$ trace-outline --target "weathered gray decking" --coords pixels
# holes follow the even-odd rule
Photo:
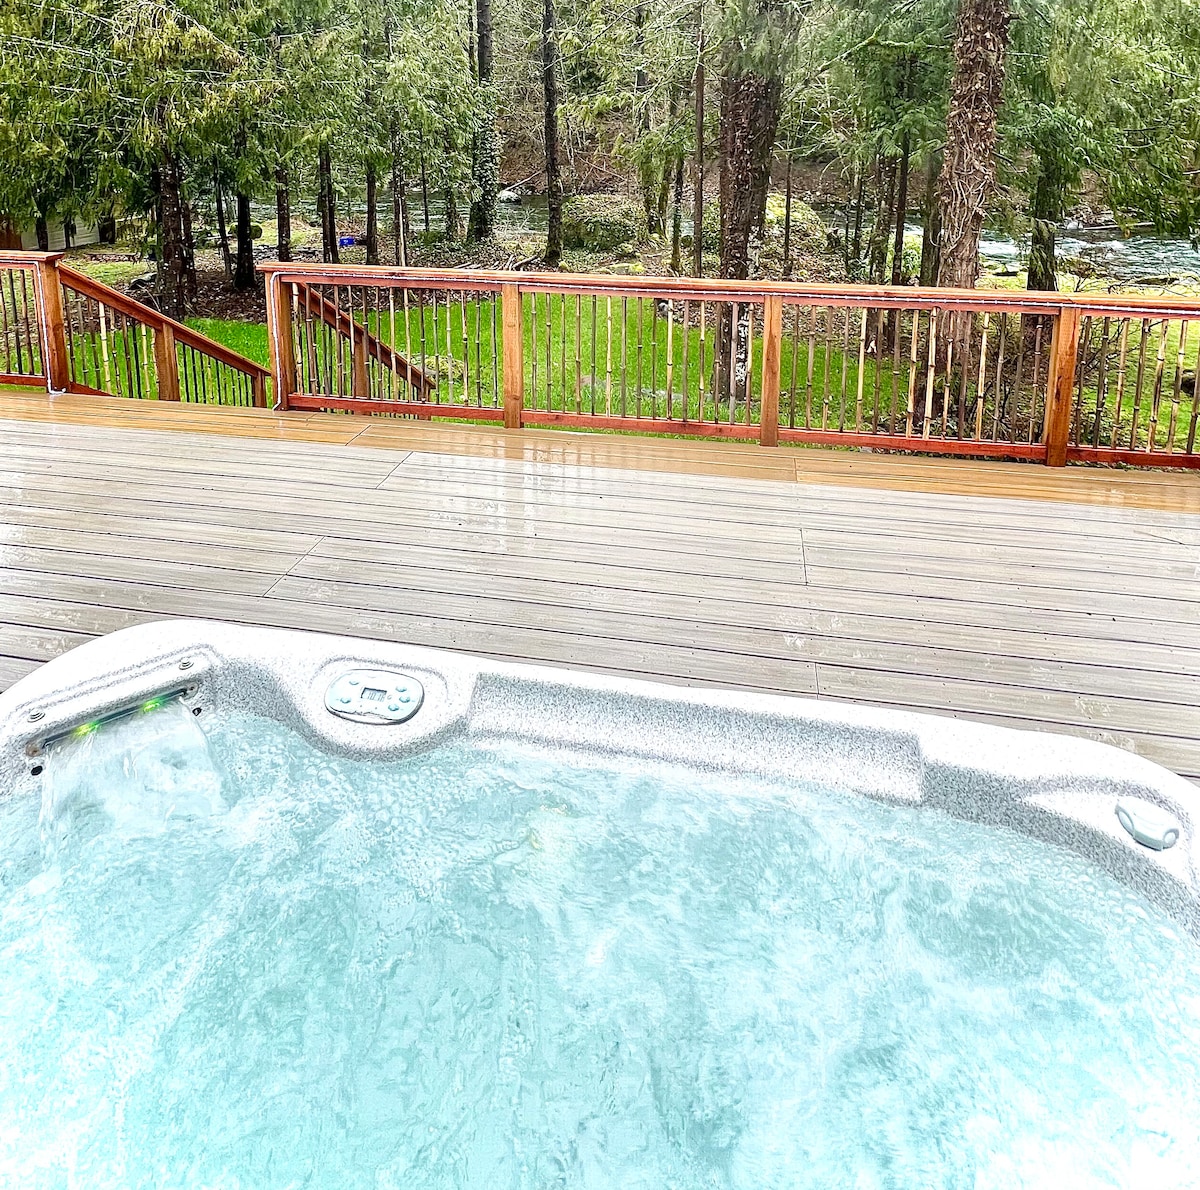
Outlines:
[[[494,655],[658,677],[872,702],[1082,734],[1134,749],[1187,775],[1200,776],[1200,475],[1052,473],[1037,467],[591,436],[525,433],[322,415],[278,415],[0,392],[0,687],[89,636],[153,618],[188,615],[391,638]]]

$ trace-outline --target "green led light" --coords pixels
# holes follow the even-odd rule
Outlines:
[[[73,734],[77,737],[85,737],[95,733],[101,725],[99,721],[94,721],[75,728]]]
[[[164,705],[165,700],[162,697],[150,699],[143,703],[141,709],[144,714],[155,710]]]

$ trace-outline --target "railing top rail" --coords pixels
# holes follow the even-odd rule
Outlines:
[[[265,378],[271,374],[269,369],[171,318],[109,287],[66,265],[59,264],[58,271],[61,281],[72,289],[142,322],[159,329],[170,327],[176,341],[200,351],[235,369],[250,375]]]
[[[0,268],[16,268],[31,269],[35,268],[41,263],[52,263],[62,259],[64,254],[60,252],[39,252],[4,249],[0,251]]]
[[[657,276],[632,277],[606,274],[580,274],[511,271],[405,268],[398,267],[265,262],[257,266],[265,274],[312,284],[385,286],[494,291],[511,284],[526,290],[572,294],[669,297],[680,300],[757,301],[777,295],[787,303],[864,306],[876,308],[924,308],[1040,314],[1053,314],[1068,306],[1087,313],[1121,317],[1200,317],[1200,297],[942,288],[823,284],[777,281],[743,281]]]

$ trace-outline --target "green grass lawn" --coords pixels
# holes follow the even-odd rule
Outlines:
[[[698,324],[698,304],[692,303],[690,324],[684,327],[679,303],[669,319],[651,300],[586,298],[577,305],[573,297],[527,295],[523,312],[526,408],[593,415],[718,420],[757,425],[761,383],[761,314],[754,310],[747,385],[741,384],[731,412],[729,400],[713,401],[715,330],[712,308],[703,335]],[[500,404],[501,319],[495,301],[410,302],[407,312],[399,296],[394,307],[371,308],[364,321],[372,334],[392,345],[437,382],[438,399],[446,403],[494,405]],[[859,378],[862,374],[863,420],[873,419],[876,398],[885,417],[894,393],[902,405],[907,396],[906,379],[893,376],[890,361],[877,372],[873,359],[859,360],[857,315],[852,312],[849,324],[839,318],[824,325],[814,338],[786,336],[782,348],[782,423],[802,424],[809,409],[814,425],[853,426],[858,416]],[[344,342],[339,356],[317,319],[304,323],[298,348],[306,389],[349,395],[351,380],[348,346]],[[389,377],[383,376],[374,395],[390,394]]]
[[[248,358],[265,366],[269,366],[269,353],[266,325],[241,321],[192,317],[185,319],[186,325]]]

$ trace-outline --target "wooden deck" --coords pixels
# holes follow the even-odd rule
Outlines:
[[[0,392],[0,687],[90,636],[149,619],[185,615],[391,638],[509,658],[904,707],[1085,735],[1133,749],[1194,778],[1200,771],[1200,475],[1070,469],[1066,473],[1021,465],[549,432],[523,432],[314,414],[202,408],[114,399]]]

